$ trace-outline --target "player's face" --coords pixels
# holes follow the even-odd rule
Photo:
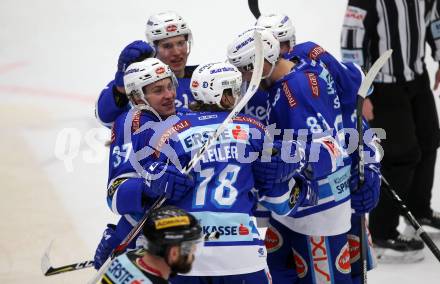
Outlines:
[[[152,108],[158,112],[161,117],[167,117],[176,113],[175,105],[176,91],[171,78],[165,78],[144,87],[145,98]]]
[[[172,70],[176,76],[180,78],[184,76],[184,69],[186,65],[188,54],[189,47],[185,35],[180,35],[182,36],[177,36],[160,40],[157,45],[157,58],[164,62],[165,64],[169,65]]]
[[[192,264],[195,258],[194,254],[196,249],[196,244],[193,244],[189,253],[184,255],[183,256],[180,252],[180,248],[178,247],[174,247],[171,249],[170,254],[170,261],[169,265],[171,268],[173,272],[184,274],[190,272],[191,268],[192,268]],[[175,249],[175,251],[171,251],[174,249]]]

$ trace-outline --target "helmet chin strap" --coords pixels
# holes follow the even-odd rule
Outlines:
[[[268,74],[261,77],[263,78],[260,79],[263,79],[270,78],[270,77],[272,74],[274,70],[276,63],[271,63],[271,68]]]

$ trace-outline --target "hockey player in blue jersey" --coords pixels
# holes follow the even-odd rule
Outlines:
[[[312,140],[321,144],[315,161],[309,161],[309,177],[317,187],[320,193],[320,199],[317,206],[301,208],[294,218],[274,216],[274,219],[287,230],[281,234],[275,229],[267,233],[272,240],[270,250],[275,251],[283,244],[282,236],[289,236],[294,250],[294,258],[300,283],[352,283],[350,272],[350,254],[347,242],[347,232],[350,228],[350,190],[348,185],[350,181],[350,158],[343,147],[345,136],[335,135],[334,129],[339,130],[343,129],[342,114],[336,87],[329,72],[315,61],[306,58],[293,62],[278,58],[280,45],[270,32],[266,37],[264,82],[269,86],[269,97],[271,102],[268,114],[269,123],[276,122],[278,128],[285,129],[306,130],[310,137],[319,134],[319,139]],[[252,64],[253,49],[252,32],[244,32],[232,43],[228,51],[229,60],[240,68],[245,76],[249,76],[253,69]],[[378,175],[373,171],[373,180],[377,181]],[[280,258],[280,262],[287,261]]]
[[[356,109],[357,91],[362,80],[363,74],[360,70],[360,67],[355,64],[346,62],[340,62],[320,46],[313,42],[307,42],[296,44],[295,29],[290,19],[285,14],[270,14],[266,15],[261,15],[257,21],[255,26],[261,26],[269,29],[280,42],[280,55],[289,60],[293,60],[296,57],[302,57],[309,58],[324,65],[334,79],[337,91],[342,113],[344,128],[356,129]],[[348,233],[350,252],[351,273],[353,278],[353,283],[360,283],[359,277],[361,266],[359,236],[361,231],[359,214],[369,212],[377,202],[379,195],[379,185],[378,176],[374,174],[372,180],[370,180],[372,190],[368,200],[364,200],[365,206],[360,205],[356,206],[356,200],[362,199],[366,199],[363,193],[354,190],[358,188],[353,186],[352,193],[352,207],[355,213],[351,219],[352,227]],[[368,270],[372,269],[376,263],[373,249],[370,242],[365,238],[368,243]],[[357,171],[358,152],[353,152],[351,156],[354,160],[352,170],[353,174],[352,183],[355,184]],[[280,259],[280,250],[268,256],[269,267],[271,267],[271,261]],[[368,143],[374,147],[377,139],[373,135]],[[379,153],[375,149],[368,147],[369,153]],[[287,275],[292,274],[287,272],[290,269],[283,269]],[[363,125],[365,130],[369,128],[368,125]],[[272,273],[275,280],[277,273]],[[278,260],[277,265],[283,265]],[[376,159],[381,160],[380,155]],[[374,168],[374,162],[370,166]],[[284,244],[284,248],[288,245]]]
[[[146,26],[146,36],[148,43],[140,40],[135,41],[126,46],[122,51],[119,57],[115,78],[102,91],[97,101],[96,105],[95,114],[98,120],[105,126],[110,127],[118,116],[130,108],[125,92],[123,80],[124,72],[131,63],[142,61],[143,59],[155,56],[169,66],[176,76],[178,83],[175,102],[177,108],[187,108],[189,103],[193,100],[189,87],[189,83],[192,73],[196,66],[186,66],[188,56],[190,52],[192,41],[192,33],[186,22],[181,16],[174,12],[169,11],[155,14],[149,17]]]
[[[268,151],[265,157],[270,161],[265,164],[260,158],[267,135],[265,126],[254,118],[246,115],[240,115],[233,120],[215,143],[204,153],[200,162],[194,170],[195,188],[179,201],[167,201],[192,213],[200,220],[204,233],[220,232],[220,239],[208,242],[198,249],[192,271],[188,275],[172,278],[172,283],[270,283],[266,269],[266,250],[256,227],[253,209],[257,199],[263,202],[271,209],[282,215],[294,212],[299,205],[312,203],[316,196],[309,191],[308,184],[297,183],[290,177],[303,168],[302,158],[293,163],[285,163],[276,155],[272,157]],[[154,137],[146,131],[133,136],[133,146],[135,151],[153,146],[160,159],[147,169],[156,169],[168,161],[183,166],[187,164],[208,138],[224,120],[239,98],[241,83],[241,73],[230,63],[213,63],[199,66],[193,73],[191,88],[196,101],[191,108],[196,112],[177,115],[177,121],[161,134]],[[269,186],[279,179],[287,181],[288,187],[278,188]],[[293,148],[293,154],[299,145],[293,142],[287,144],[287,148]],[[252,190],[254,186],[259,190],[255,194]],[[164,149],[173,150],[167,153]]]
[[[146,248],[126,253],[114,259],[103,276],[100,283],[105,284],[127,283],[150,284],[157,284],[168,283],[169,277],[178,273],[185,273],[191,270],[197,243],[202,241],[202,229],[193,215],[189,214],[183,210],[172,206],[166,206],[153,211],[147,220],[142,232],[148,242]]]
[[[131,229],[143,215],[148,206],[147,201],[158,196],[162,187],[162,183],[167,182],[170,187],[167,193],[167,197],[172,200],[181,198],[194,184],[192,180],[181,174],[174,166],[167,167],[160,179],[148,182],[142,177],[133,159],[131,136],[139,129],[142,124],[151,123],[160,124],[162,120],[176,113],[174,101],[176,96],[176,79],[170,68],[158,59],[149,58],[139,64],[139,70],[142,70],[142,76],[129,76],[129,83],[126,82],[128,98],[134,107],[132,111],[125,112],[117,118],[113,125],[110,146],[109,169],[107,199],[108,205],[113,212],[122,216],[117,225],[109,225],[96,251],[94,261],[95,268],[99,268],[109,255],[111,251],[121,242]],[[151,187],[157,188],[153,193]]]

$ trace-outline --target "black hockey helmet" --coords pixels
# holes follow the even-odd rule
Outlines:
[[[202,233],[202,229],[197,219],[192,215],[184,210],[174,206],[165,206],[153,211],[147,220],[143,228],[143,233],[148,240],[147,249],[153,255],[164,256],[168,247],[174,245],[181,245],[183,254],[189,253],[189,248],[196,242],[201,241]]]

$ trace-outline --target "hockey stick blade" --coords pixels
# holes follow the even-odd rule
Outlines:
[[[390,57],[393,51],[394,50],[390,49],[386,51],[374,62],[374,63],[372,67],[370,68],[363,81],[359,89],[358,94],[360,96],[363,98],[366,98],[367,93],[375,78],[380,69],[383,67],[386,62]]]
[[[93,266],[93,261],[89,260],[89,261],[80,262],[62,266],[60,267],[52,267],[49,255],[53,242],[52,240],[44,253],[41,260],[41,267],[42,271],[45,276],[50,276],[55,275],[61,273],[79,270],[81,269],[88,268]]]
[[[256,30],[254,31],[255,47],[255,61],[254,68],[250,83],[248,88],[246,92],[241,99],[234,108],[229,114],[222,124],[218,127],[214,134],[208,139],[195,155],[192,159],[185,167],[183,170],[183,174],[188,174],[195,166],[200,160],[205,151],[213,144],[224,131],[230,122],[234,119],[247,103],[257,90],[259,86],[262,77],[264,61],[263,49],[263,45],[260,33]]]
[[[248,0],[248,5],[251,12],[257,20],[259,18],[261,14],[258,4],[258,0]]]

